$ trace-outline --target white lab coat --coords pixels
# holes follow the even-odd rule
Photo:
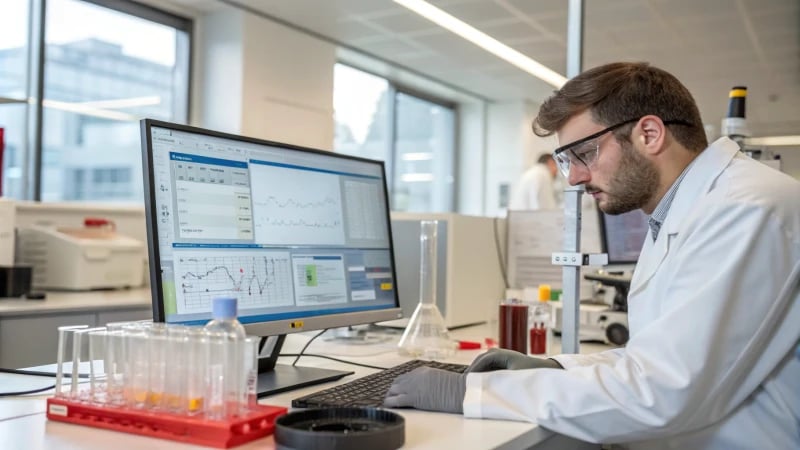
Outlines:
[[[468,374],[464,416],[532,421],[554,431],[591,442],[628,443],[630,448],[731,449],[800,449],[800,359],[795,352],[800,336],[800,281],[788,284],[791,272],[800,273],[800,182],[742,155],[733,141],[723,137],[699,155],[682,182],[655,244],[649,233],[633,277],[628,303],[631,337],[626,347],[591,355],[560,355],[555,357],[567,370],[545,369]]]
[[[540,163],[536,163],[524,173],[513,193],[510,201],[508,210],[528,210],[553,209],[557,207],[557,201],[556,194],[554,190],[554,180],[548,167],[544,164]]]

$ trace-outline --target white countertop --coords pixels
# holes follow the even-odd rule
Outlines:
[[[77,292],[50,291],[46,293],[46,298],[42,300],[30,300],[10,298],[0,298],[0,316],[28,315],[38,313],[47,313],[81,311],[89,310],[93,311],[137,308],[142,307],[146,308],[151,306],[151,292],[149,287],[142,288]]]

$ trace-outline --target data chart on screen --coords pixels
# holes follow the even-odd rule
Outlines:
[[[255,238],[257,243],[312,245],[316,244],[341,245],[345,243],[339,175],[316,171],[302,167],[294,168],[283,164],[260,161],[251,161],[252,185],[255,232]]]
[[[196,249],[174,251],[175,278],[178,283],[176,296],[179,313],[191,313],[208,311],[213,298],[220,296],[236,296],[239,300],[239,308],[245,309],[279,307],[293,304],[292,260],[289,253],[281,251],[245,250],[240,251]]]
[[[176,212],[178,223],[178,233],[181,238],[194,239],[252,239],[253,233],[248,166],[244,162],[179,153],[175,152],[170,155],[175,178]]]

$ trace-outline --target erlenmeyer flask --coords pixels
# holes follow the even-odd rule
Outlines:
[[[398,345],[400,353],[407,356],[431,359],[441,359],[452,355],[455,351],[455,343],[449,339],[448,331],[445,325],[444,320],[436,304],[437,235],[438,225],[438,220],[421,220],[420,247],[420,300]]]

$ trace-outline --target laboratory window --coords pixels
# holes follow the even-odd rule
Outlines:
[[[188,109],[192,21],[140,3],[111,0],[47,0],[44,19],[39,12],[45,0],[11,1],[0,15],[0,127],[4,128],[7,143],[14,146],[16,155],[13,161],[5,160],[3,194],[16,198],[52,201],[111,199],[129,201],[143,201],[141,183],[134,182],[141,174],[141,149],[139,133],[139,118],[148,117],[181,123],[188,123]],[[89,165],[97,162],[120,169],[105,175],[116,177],[103,189],[95,189],[90,183],[95,173]],[[37,101],[28,101],[29,96],[34,99],[41,97],[42,121],[36,121]],[[37,49],[46,46],[42,65],[38,64]],[[29,95],[39,84],[43,80],[42,96]],[[40,42],[35,30],[44,27],[44,42]],[[72,181],[86,183],[83,187],[68,188]],[[39,170],[31,170],[31,164],[39,164]]]
[[[334,71],[334,103],[335,133],[334,150],[341,153],[385,161],[392,211],[445,212],[454,210],[454,190],[456,111],[454,105],[410,91],[385,79],[343,64],[336,64]]]

